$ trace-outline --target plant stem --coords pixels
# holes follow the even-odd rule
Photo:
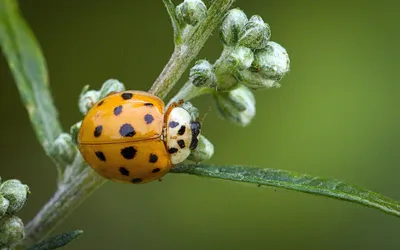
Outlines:
[[[60,185],[54,195],[33,219],[29,223],[25,228],[26,237],[22,243],[25,249],[29,246],[42,240],[58,225],[67,217],[88,197],[99,187],[106,182],[106,179],[100,176],[90,168],[85,166],[85,164],[80,154],[78,154],[72,167],[78,169],[84,167],[86,167],[70,181],[62,185]]]
[[[213,31],[221,22],[225,14],[233,3],[235,0],[215,0],[210,7],[206,18],[197,25],[193,30],[183,37],[183,43],[175,46],[175,49],[169,61],[159,76],[154,83],[149,92],[158,96],[163,100],[172,89],[190,64],[195,58]]]
[[[213,93],[214,89],[207,87],[195,87],[189,79],[184,85],[175,96],[171,99],[167,105],[168,107],[171,103],[175,102],[179,102],[179,100],[183,100],[186,102],[194,98],[207,93]]]

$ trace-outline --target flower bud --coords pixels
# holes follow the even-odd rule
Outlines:
[[[265,47],[270,39],[271,33],[269,25],[263,21],[261,17],[257,15],[253,15],[250,19],[245,25],[241,31],[239,35],[239,45],[247,47],[253,49],[261,49]]]
[[[229,63],[233,64],[236,69],[241,70],[246,69],[250,67],[253,61],[254,57],[252,50],[246,47],[239,46],[234,49],[228,57]]]
[[[9,215],[0,219],[0,248],[3,249],[3,248],[8,249],[9,246],[20,241],[25,237],[24,226],[23,222],[22,221],[19,217],[11,215]]]
[[[84,116],[89,110],[100,98],[100,93],[99,91],[91,90],[87,90],[89,89],[89,85],[85,85],[87,86],[84,86],[80,94],[78,103],[79,109]]]
[[[109,93],[114,92],[118,92],[126,90],[124,84],[114,79],[110,79],[106,81],[105,81],[102,86],[100,90],[99,99],[104,97],[108,95]]]
[[[61,133],[56,139],[53,143],[50,152],[54,159],[59,165],[63,166],[68,165],[72,163],[77,152],[77,150],[76,146],[73,141],[71,135],[67,133]]]
[[[215,87],[217,81],[216,76],[214,72],[214,67],[206,60],[198,60],[195,65],[191,68],[190,73],[190,79],[192,83],[193,84],[197,87],[208,87],[212,88]]]
[[[205,4],[200,0],[186,0],[180,4],[176,7],[176,14],[177,18],[181,24],[187,24],[193,26],[194,26],[199,22],[204,19],[207,15],[207,8]]]
[[[240,83],[246,86],[251,89],[255,90],[263,88],[271,88],[276,87],[276,88],[280,87],[280,85],[278,81],[274,79],[271,79],[265,78],[265,76],[260,73],[252,72],[248,70],[244,70],[239,72],[236,76]]]
[[[233,46],[237,43],[239,38],[239,34],[242,28],[244,27],[248,20],[246,15],[244,12],[237,8],[233,9],[231,9],[226,15],[221,25],[220,30],[220,38],[223,43],[228,46]]]
[[[246,126],[250,123],[256,112],[255,107],[255,99],[253,93],[246,87],[242,85],[235,89],[228,92],[219,92],[215,94],[215,98],[220,115],[224,118],[238,125],[242,126]]]
[[[0,186],[0,193],[3,197],[9,201],[9,205],[6,213],[9,214],[14,214],[20,210],[24,205],[27,200],[29,191],[29,187],[26,185],[22,184],[19,180],[13,179],[3,182]]]
[[[80,121],[71,126],[70,131],[72,141],[73,141],[76,145],[78,141],[77,140],[79,132],[82,122],[83,121]]]
[[[0,218],[2,218],[5,214],[9,206],[9,201],[1,195],[0,196]]]
[[[188,160],[199,162],[203,161],[208,160],[213,156],[214,152],[214,147],[212,143],[205,137],[202,135],[200,135],[198,145],[196,149],[191,151],[191,153],[188,158]]]
[[[288,54],[284,48],[277,43],[273,42],[269,42],[267,46],[264,49],[256,51],[254,55],[254,60],[249,70],[243,70],[238,73],[237,77],[241,83],[252,89],[278,87],[280,86],[279,82],[290,69],[290,60]]]
[[[255,53],[255,58],[252,65],[252,71],[257,71],[263,74],[266,78],[270,79],[274,79],[278,81],[282,79],[282,78],[290,69],[290,62],[289,55],[283,47],[277,43],[271,41],[264,49],[260,50]]]

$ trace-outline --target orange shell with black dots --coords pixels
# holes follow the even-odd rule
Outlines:
[[[144,183],[159,179],[170,171],[173,165],[171,162],[171,157],[163,140],[164,122],[164,111],[165,105],[161,99],[146,92],[140,91],[122,91],[124,92],[113,93],[98,101],[89,111],[82,122],[78,137],[78,143],[80,152],[87,163],[97,172],[104,177],[117,182]]]

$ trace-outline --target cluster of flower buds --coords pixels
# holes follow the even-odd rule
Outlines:
[[[260,16],[255,15],[248,19],[245,13],[241,10],[236,8],[229,11],[225,17],[220,28],[220,38],[224,45],[224,49],[219,59],[213,65],[206,60],[198,60],[190,72],[190,82],[200,90],[205,88],[212,89],[216,102],[221,115],[226,119],[238,125],[245,126],[249,124],[255,115],[255,100],[252,90],[271,88],[280,86],[279,82],[290,69],[290,60],[288,54],[284,48],[276,42],[270,41],[271,35],[271,31],[269,26]]]
[[[22,184],[19,180],[13,179],[8,180],[2,183],[0,178],[0,245],[0,249],[8,249],[12,245],[22,240],[25,236],[24,225],[21,219],[15,215],[25,205],[29,195],[29,189],[27,185]]]

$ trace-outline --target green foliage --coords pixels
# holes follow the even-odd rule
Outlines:
[[[319,195],[351,202],[374,208],[395,216],[400,217],[400,202],[398,202],[371,191],[339,180],[324,178],[277,169],[263,168],[244,166],[229,166],[197,165],[189,164],[187,165],[181,165],[171,171],[175,173],[181,173],[200,176],[240,182],[253,183],[256,185],[270,186]]]
[[[47,67],[40,48],[34,36],[25,21],[20,15],[16,0],[0,0],[0,44],[5,55],[19,91],[23,102],[27,110],[38,139],[41,143],[47,153],[49,153],[52,143],[62,131],[60,124],[57,118],[58,116],[50,91],[49,86]]]
[[[25,244],[44,237],[64,218],[98,187],[105,181],[86,166],[80,154],[73,154],[73,146],[78,126],[72,127],[73,135],[55,141],[62,132],[50,91],[46,64],[39,46],[24,20],[20,16],[16,1],[10,0],[0,0],[0,44],[5,55],[38,138],[46,152],[54,159],[60,158],[56,163],[64,168],[64,181],[53,197],[27,226],[27,239]],[[338,180],[323,178],[276,169],[266,169],[242,166],[189,165],[183,164],[172,170],[172,173],[181,173],[225,180],[277,187],[339,199],[375,208],[391,215],[400,217],[400,203],[368,190]],[[175,8],[171,1],[164,2],[171,17],[175,33],[175,50],[170,60],[150,90],[150,91],[164,99],[194,59],[210,35],[221,22],[234,0],[215,0],[210,4],[207,15],[197,21],[195,26],[186,27],[183,33],[175,14]],[[266,48],[270,36],[269,27],[258,17],[253,18],[248,25],[244,26],[246,18],[234,15],[229,18],[242,18],[238,20],[227,19],[221,35],[227,46],[236,43],[246,45],[248,49],[232,48],[226,49],[224,59],[218,63],[233,62],[237,70],[248,69],[252,65],[254,49]],[[269,57],[274,52],[287,56],[286,51],[280,50],[269,50],[264,53],[256,54],[256,64],[262,69],[257,77],[264,79],[265,75],[281,78],[289,69],[288,60],[276,62]],[[232,95],[233,90],[229,89],[231,95],[226,97],[232,107],[228,110],[230,115],[241,123],[247,124],[255,112],[246,113],[244,118],[240,115],[254,106],[254,99],[242,91],[239,96]],[[83,231],[72,231],[41,242],[30,249],[52,249],[65,245],[80,235]],[[214,81],[214,73],[210,63],[197,68],[192,76],[200,84]],[[209,88],[197,89],[189,81],[180,92],[186,100],[204,93],[215,93]],[[206,158],[214,152],[212,147],[212,151],[202,150],[197,157]],[[258,30],[262,31],[261,42],[255,48],[251,47],[259,35]],[[222,66],[223,73],[232,73]],[[206,145],[210,142],[204,138],[202,145]],[[260,86],[270,87],[263,81]],[[238,33],[242,27],[246,27],[242,33]],[[279,72],[274,69],[280,65]],[[248,100],[243,99],[245,94]]]
[[[73,230],[75,231],[71,231],[52,237],[48,238],[41,242],[29,248],[28,250],[50,250],[59,248],[68,244],[79,237],[83,232],[84,231],[78,230]]]

